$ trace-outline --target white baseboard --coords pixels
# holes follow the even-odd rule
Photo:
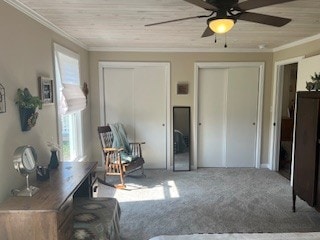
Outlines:
[[[266,163],[268,164],[262,164],[261,163],[260,168],[264,169],[267,169],[271,170],[271,168],[270,164]]]

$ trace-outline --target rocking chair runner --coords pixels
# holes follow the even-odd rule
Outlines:
[[[128,143],[131,151],[129,158],[133,158],[129,161],[128,158],[124,158],[122,154],[121,154],[124,150],[124,148],[117,148],[113,147],[114,137],[110,126],[109,125],[105,126],[98,126],[98,132],[100,141],[102,149],[105,159],[105,165],[104,184],[109,185],[106,181],[107,175],[118,175],[120,178],[121,184],[116,187],[125,188],[124,177],[129,174],[138,170],[141,170],[143,176],[145,176],[143,167],[144,161],[142,155],[141,144],[146,144],[143,142]]]

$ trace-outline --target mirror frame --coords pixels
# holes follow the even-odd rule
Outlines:
[[[35,150],[32,146],[26,145],[25,146],[21,146],[16,149],[14,153],[13,159],[14,167],[20,174],[28,174],[34,172],[36,168],[37,162],[37,156]],[[27,164],[33,165],[33,167],[32,168],[28,168]],[[26,164],[25,160],[32,161],[31,163]],[[24,159],[27,157],[28,157],[28,159]],[[30,158],[31,156],[31,160]]]
[[[21,146],[16,149],[14,153],[13,160],[14,167],[21,175],[25,175],[26,181],[26,188],[22,189],[23,190],[15,189],[12,190],[12,194],[15,196],[23,196],[23,197],[27,196],[31,197],[36,193],[37,193],[39,189],[38,187],[30,186],[29,183],[29,174],[35,171],[37,166],[37,157],[35,149],[32,146],[28,145],[24,145],[26,146]]]
[[[173,122],[172,126],[173,126],[172,131],[172,135],[173,153],[173,171],[190,171],[191,169],[191,107],[189,106],[174,106],[173,109]],[[188,167],[187,169],[176,169],[175,162],[175,155],[176,155],[174,151],[174,136],[175,124],[174,126],[175,120],[175,109],[188,109],[188,116],[189,114],[187,121],[188,119],[189,125],[188,123],[189,138],[189,142]]]

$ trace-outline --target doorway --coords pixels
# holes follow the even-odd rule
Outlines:
[[[271,108],[272,116],[272,124],[270,130],[270,151],[269,160],[270,166],[269,164],[268,168],[274,171],[279,171],[279,162],[280,156],[282,157],[291,158],[292,163],[292,148],[290,148],[290,144],[290,134],[288,138],[288,134],[290,131],[290,123],[281,124],[283,116],[286,116],[286,118],[289,118],[290,114],[290,110],[288,114],[288,107],[289,100],[284,102],[288,102],[284,107],[283,104],[283,96],[284,88],[287,88],[286,95],[285,99],[289,99],[290,84],[285,85],[283,80],[284,78],[284,70],[286,65],[296,64],[297,67],[299,62],[305,57],[302,56],[294,58],[276,62],[274,68],[273,97],[272,110]],[[285,143],[285,148],[289,146],[289,151],[285,149],[281,149],[281,130],[283,134],[282,140],[288,140],[283,142],[289,142],[289,143]],[[291,71],[287,71],[289,76]],[[284,120],[289,122],[292,120]],[[290,176],[290,172],[286,177]],[[296,91],[293,94],[295,97]],[[288,126],[289,130],[285,128]],[[298,87],[296,84],[296,88]],[[288,165],[288,159],[287,162]],[[292,175],[291,178],[292,181]]]
[[[292,63],[282,66],[283,70],[282,68],[280,79],[282,79],[282,98],[279,104],[281,104],[281,119],[279,148],[280,148],[279,156],[279,160],[278,171],[281,175],[290,180],[291,174],[292,153],[293,143],[294,115],[294,109],[296,96],[297,76],[297,71],[298,63]]]

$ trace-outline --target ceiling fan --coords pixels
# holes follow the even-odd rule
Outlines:
[[[199,0],[183,0],[185,1],[212,12],[208,15],[204,15],[188,17],[177,19],[154,23],[145,25],[146,26],[151,26],[174,22],[198,18],[207,18],[207,27],[203,33],[201,37],[207,37],[212,35],[215,33],[225,33],[231,30],[237,20],[241,20],[263,24],[277,27],[281,27],[285,25],[291,21],[291,19],[280,17],[251,12],[247,12],[248,10],[288,2],[295,0],[249,0],[239,3],[239,0],[205,0],[207,1]]]

